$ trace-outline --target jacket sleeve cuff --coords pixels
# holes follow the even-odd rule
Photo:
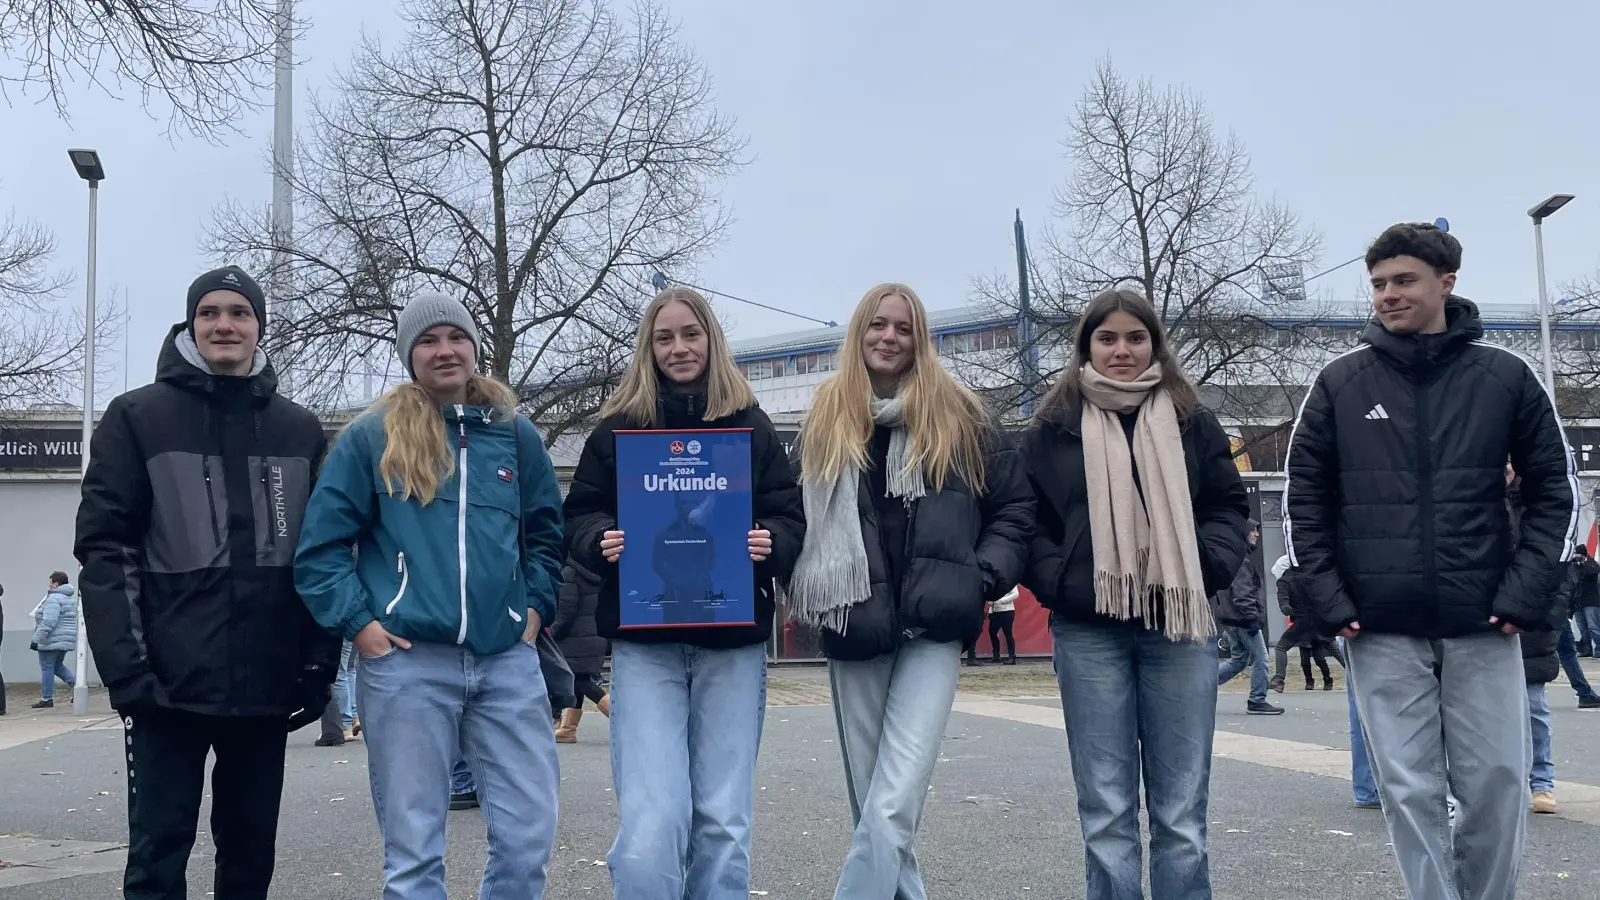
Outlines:
[[[346,621],[342,634],[343,640],[352,641],[371,622],[376,621],[376,617],[369,612],[364,610],[359,614]]]

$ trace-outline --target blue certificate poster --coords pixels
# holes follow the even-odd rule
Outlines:
[[[615,431],[618,496],[618,528],[625,533],[624,550],[619,560],[620,627],[624,629],[750,625],[754,623],[754,572],[748,549],[748,533],[754,526],[751,473],[751,434],[749,429]]]

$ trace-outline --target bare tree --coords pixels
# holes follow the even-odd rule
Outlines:
[[[1005,372],[1019,371],[1018,354],[1037,356],[1046,380],[1065,362],[1080,311],[1090,298],[1109,287],[1133,287],[1149,298],[1167,325],[1176,353],[1222,416],[1289,406],[1335,338],[1318,328],[1319,304],[1305,295],[1303,269],[1315,259],[1320,241],[1288,208],[1256,198],[1248,154],[1236,135],[1219,135],[1201,99],[1188,91],[1128,81],[1104,62],[1074,108],[1065,147],[1073,172],[1055,199],[1056,227],[1047,231],[1042,259],[1030,260],[1033,287],[1031,341],[1020,335],[1016,348],[985,367],[1002,371],[990,381],[1006,401]],[[978,302],[1018,312],[1015,280],[992,278],[977,282]],[[1274,389],[1282,398],[1263,397],[1262,386]]]
[[[277,358],[291,366],[301,400],[336,405],[355,361],[392,342],[395,316],[409,298],[426,289],[462,296],[482,329],[484,362],[491,373],[518,388],[550,439],[593,414],[630,353],[641,303],[656,268],[686,268],[717,241],[729,222],[716,197],[717,182],[738,166],[742,143],[714,108],[705,70],[658,7],[642,1],[624,18],[598,0],[409,0],[402,9],[410,32],[395,51],[367,39],[339,84],[336,100],[314,99],[300,170],[292,174],[297,216],[295,239],[277,247],[265,214],[233,207],[219,212],[210,241],[218,254],[257,260],[279,300],[278,322],[267,333]],[[268,271],[275,250],[288,262]]]
[[[64,118],[68,115],[67,87],[80,78],[114,96],[122,89],[137,91],[145,107],[166,107],[169,126],[214,139],[229,131],[244,112],[258,107],[261,91],[271,83],[276,37],[281,28],[293,34],[298,23],[278,17],[277,0],[0,0],[0,92],[42,90]]]
[[[0,409],[14,409],[31,404],[72,402],[80,395],[84,344],[84,327],[81,313],[63,312],[62,295],[72,278],[50,268],[55,248],[55,238],[42,226],[10,216],[0,223]],[[120,313],[114,301],[103,306],[96,328],[98,345],[110,344],[120,333]]]

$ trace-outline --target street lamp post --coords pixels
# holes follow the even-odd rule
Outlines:
[[[90,455],[90,447],[94,425],[97,233],[97,205],[98,185],[105,175],[98,153],[91,149],[68,149],[69,157],[78,175],[89,184],[88,242],[86,280],[85,350],[82,409],[81,462],[81,477],[86,478]],[[73,698],[74,715],[86,715],[88,705],[86,624],[82,612],[82,591],[78,595],[79,610],[76,649],[76,677]]]
[[[1538,288],[1541,351],[1543,360],[1544,380],[1554,405],[1556,396],[1553,368],[1553,354],[1550,327],[1549,305],[1547,296],[1542,229],[1542,221],[1574,199],[1572,194],[1555,194],[1531,208],[1528,212],[1533,221],[1535,241]]]

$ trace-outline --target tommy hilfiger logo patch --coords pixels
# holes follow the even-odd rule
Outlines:
[[[1390,417],[1381,403],[1377,405],[1365,415],[1366,419],[1372,420],[1389,419]]]
[[[498,467],[496,474],[499,479],[504,482],[511,482],[514,477],[514,473],[508,467]]]

